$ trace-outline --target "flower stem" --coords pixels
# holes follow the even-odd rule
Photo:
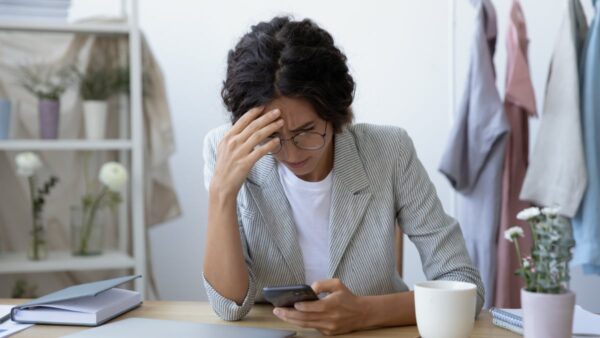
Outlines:
[[[97,211],[103,198],[108,190],[106,187],[103,187],[100,194],[98,196],[94,201],[88,214],[86,211],[87,208],[84,208],[84,220],[82,232],[81,237],[81,242],[79,250],[79,254],[83,255],[87,254],[89,241],[91,235],[93,223],[94,218]]]
[[[32,211],[32,237],[33,235],[31,246],[32,244],[32,259],[37,261],[40,257],[38,247],[38,228],[37,230],[38,225],[36,221],[38,216],[38,209],[36,205],[35,188],[35,180],[33,175],[28,177],[28,181],[30,190],[30,195]]]
[[[514,239],[515,247],[515,248],[519,264],[521,268],[523,268],[523,264],[522,257],[520,251],[519,243],[517,238]]]

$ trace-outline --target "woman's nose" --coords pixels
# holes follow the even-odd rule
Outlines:
[[[282,148],[280,152],[283,158],[284,159],[288,162],[297,162],[302,160],[300,152],[302,151],[290,140],[290,141],[285,142],[282,144]]]

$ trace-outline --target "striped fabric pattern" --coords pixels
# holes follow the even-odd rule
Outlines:
[[[483,305],[484,289],[478,272],[469,258],[458,222],[444,212],[433,185],[417,156],[411,139],[402,128],[355,123],[335,135],[334,168],[330,222],[330,247],[329,278],[338,278],[356,295],[379,295],[410,290],[395,269],[394,240],[396,224],[401,224],[404,232],[418,249],[427,280],[451,280],[475,283],[478,289],[477,314]],[[204,283],[212,308],[218,316],[225,320],[240,320],[247,314],[255,302],[263,302],[262,287],[304,283],[303,260],[290,207],[280,183],[275,158],[265,155],[251,170],[238,196],[238,222],[249,274],[249,289],[241,306],[223,297],[204,278]],[[207,189],[214,171],[217,146],[230,125],[224,125],[209,132],[204,141],[204,180]]]

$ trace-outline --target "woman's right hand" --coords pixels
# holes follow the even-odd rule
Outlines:
[[[240,118],[224,136],[217,148],[217,155],[214,175],[210,184],[210,191],[236,197],[243,183],[254,164],[265,155],[276,149],[280,141],[277,137],[261,145],[267,138],[283,126],[283,121],[280,117],[280,111],[276,109],[261,115],[265,107],[252,108]]]

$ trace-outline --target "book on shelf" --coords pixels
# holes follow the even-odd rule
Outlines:
[[[578,336],[600,336],[600,316],[584,309],[580,306],[576,304],[575,308],[573,322],[573,335]],[[490,309],[490,313],[492,316],[492,323],[497,326],[510,330],[516,333],[523,334],[523,314],[522,309],[518,309],[496,308],[494,307]]]
[[[46,324],[94,326],[100,325],[116,317],[141,305],[142,301],[140,292],[117,288],[121,284],[131,281],[142,276],[128,276],[77,285],[66,288],[12,308],[11,313],[11,319],[19,323]]]

